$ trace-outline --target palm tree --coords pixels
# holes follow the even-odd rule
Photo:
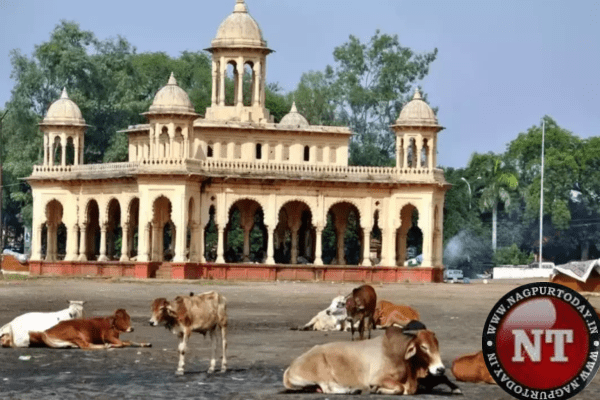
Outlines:
[[[471,161],[471,166],[478,166],[481,170],[480,172],[484,180],[486,186],[483,188],[480,200],[480,209],[483,211],[492,211],[492,248],[495,253],[497,246],[497,214],[498,204],[503,203],[506,207],[510,207],[511,203],[510,191],[518,188],[518,180],[516,175],[506,168],[499,156],[492,153],[481,155],[475,155]]]

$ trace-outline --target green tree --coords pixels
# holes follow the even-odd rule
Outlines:
[[[350,144],[350,163],[356,165],[392,165],[396,138],[389,128],[397,118],[404,103],[410,99],[410,91],[412,86],[427,75],[431,63],[437,57],[437,49],[429,53],[416,54],[410,48],[401,46],[397,35],[386,35],[377,31],[368,43],[363,43],[354,36],[350,36],[349,41],[334,49],[334,66],[327,66],[323,73],[311,72],[304,75],[294,94],[298,102],[299,110],[306,113],[310,122],[331,125],[341,123],[349,126],[356,133]]]
[[[502,203],[509,208],[511,204],[511,198],[510,191],[515,190],[518,186],[518,178],[501,159],[501,157],[492,153],[485,154],[474,154],[469,163],[469,167],[479,171],[485,185],[481,193],[480,204],[481,211],[492,211],[492,249],[495,253],[497,246],[497,227],[498,205]]]

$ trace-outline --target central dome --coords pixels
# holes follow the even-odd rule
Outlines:
[[[213,48],[228,47],[253,47],[266,48],[266,44],[262,37],[262,33],[258,24],[249,14],[244,0],[236,0],[234,12],[225,19],[218,28],[216,37],[212,40],[211,45]]]
[[[304,127],[309,126],[308,120],[302,115],[298,112],[294,101],[290,112],[283,117],[278,125],[285,126],[293,126]]]
[[[417,87],[413,98],[409,103],[404,106],[396,122],[397,125],[426,126],[439,126],[434,112],[422,98]]]

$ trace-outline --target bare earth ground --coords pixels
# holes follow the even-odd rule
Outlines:
[[[356,284],[308,283],[279,282],[275,283],[232,283],[209,281],[187,281],[68,279],[13,279],[0,280],[0,326],[22,313],[32,311],[52,311],[66,308],[66,300],[86,300],[86,316],[104,316],[123,306],[131,316],[135,332],[121,335],[124,340],[149,341],[154,347],[89,351],[37,348],[15,349],[0,349],[0,398],[5,399],[240,399],[351,399],[370,398],[384,399],[392,396],[362,394],[352,396],[284,393],[282,374],[291,361],[314,345],[332,341],[350,340],[350,334],[345,332],[311,332],[291,331],[290,327],[304,324],[319,311],[328,306],[332,298],[339,294],[347,294]],[[461,284],[397,284],[375,285],[378,298],[410,305],[418,309],[424,322],[439,338],[443,360],[448,370],[454,357],[480,349],[482,329],[489,310],[505,293],[524,282],[501,282]],[[197,334],[191,338],[186,356],[186,375],[175,376],[178,338],[161,327],[149,327],[150,303],[156,297],[174,298],[178,294],[198,293],[216,289],[227,298],[229,318],[229,370],[223,374],[207,374],[210,341]],[[512,399],[509,395],[495,385],[459,383],[466,399]],[[596,378],[576,399],[600,399],[600,378]],[[438,387],[433,394],[414,396],[421,399],[446,399],[452,397],[446,387]],[[32,356],[23,361],[20,356]]]

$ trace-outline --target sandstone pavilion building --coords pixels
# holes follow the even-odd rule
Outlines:
[[[40,126],[44,136],[44,163],[36,166],[28,180],[32,188],[34,208],[30,273],[43,274],[270,280],[280,279],[387,282],[406,281],[440,281],[442,274],[442,224],[445,193],[449,186],[441,169],[436,169],[437,135],[443,128],[417,90],[392,127],[396,135],[396,167],[348,166],[348,147],[352,133],[348,128],[310,125],[295,107],[277,124],[265,107],[266,57],[271,53],[255,20],[251,17],[243,0],[237,0],[233,12],[221,23],[208,51],[212,54],[212,100],[204,118],[197,114],[186,92],[178,86],[173,74],[158,92],[145,116],[148,123],[128,127],[128,163],[84,164],[85,133],[87,126],[78,107],[65,91],[49,108]],[[413,224],[416,210],[422,239],[422,264],[415,267],[406,266],[408,233]],[[243,258],[235,263],[228,259],[228,236],[233,229],[243,233]],[[358,231],[359,260],[347,261],[349,247],[343,240],[351,218]],[[324,263],[323,232],[328,222],[335,233],[335,255]],[[233,101],[225,101],[225,78],[228,67],[234,71],[235,88]],[[261,255],[250,254],[251,231],[259,229]],[[251,99],[243,95],[243,70],[251,68]],[[205,246],[212,234],[214,246]]]

